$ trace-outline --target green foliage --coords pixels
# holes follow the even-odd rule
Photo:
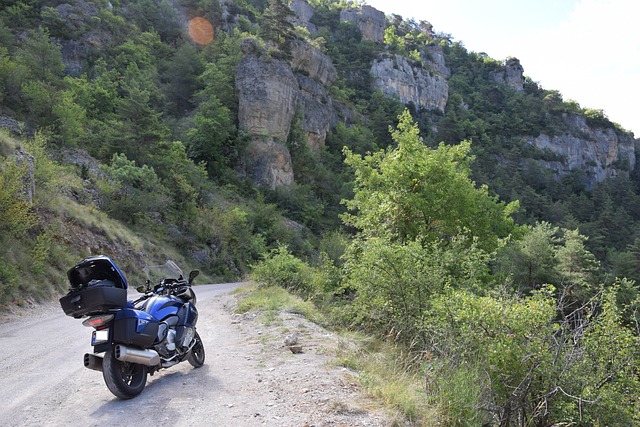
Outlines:
[[[310,301],[303,300],[289,293],[280,287],[273,286],[271,287],[261,286],[256,289],[250,291],[248,294],[240,296],[238,305],[236,308],[236,313],[246,313],[252,311],[261,311],[266,318],[276,318],[280,312],[284,312],[302,314],[305,318],[318,323],[322,323],[323,316],[313,305]]]
[[[511,281],[518,286],[520,291],[528,291],[539,288],[548,283],[556,283],[558,278],[556,257],[559,229],[543,222],[529,229],[521,240],[513,241],[504,248],[499,256],[496,271],[510,277]]]
[[[190,155],[194,160],[205,163],[210,177],[216,179],[224,178],[229,169],[232,149],[232,137],[234,130],[231,120],[229,109],[223,106],[217,97],[213,96],[206,102],[201,103],[194,119],[194,125],[187,133],[187,141]]]
[[[260,29],[260,35],[266,40],[273,42],[277,47],[281,55],[286,58],[290,57],[291,42],[296,38],[295,29],[293,25],[289,22],[290,18],[295,16],[295,13],[289,8],[287,3],[283,0],[268,0],[268,6],[262,17]]]
[[[620,284],[616,285],[602,292],[593,311],[589,313],[589,322],[583,333],[581,342],[582,354],[571,354],[577,359],[568,372],[569,381],[562,390],[565,394],[562,404],[557,406],[559,412],[567,411],[566,419],[577,418],[576,414],[580,413],[580,420],[586,425],[602,425],[619,426],[634,425],[640,422],[640,410],[638,401],[634,397],[640,394],[640,381],[636,375],[640,362],[639,354],[640,342],[637,334],[623,324],[621,313],[616,302]],[[575,395],[573,399],[566,398]]]
[[[170,57],[163,65],[159,76],[166,98],[166,111],[173,116],[185,116],[194,109],[197,105],[194,98],[197,91],[201,89],[201,83],[198,78],[204,70],[204,62],[193,44],[187,43],[183,43],[177,47]]]
[[[479,292],[486,288],[485,282],[487,275],[489,256],[464,238],[458,237],[449,242],[440,242],[424,243],[413,241],[405,243],[391,242],[383,238],[370,237],[365,240],[354,242],[345,255],[344,278],[343,286],[346,292],[355,292],[356,296],[352,310],[353,322],[371,331],[391,331],[406,344],[414,344],[421,348],[431,339],[425,330],[424,317],[429,311],[434,297],[443,294],[449,289],[472,289]]]
[[[630,425],[637,422],[637,403],[629,398],[639,384],[635,375],[623,373],[637,368],[638,337],[620,323],[619,314],[614,302],[616,291],[608,292],[590,302],[598,307],[598,313],[577,311],[561,321],[556,320],[556,300],[551,289],[544,289],[524,298],[497,296],[478,297],[463,291],[446,294],[433,300],[432,310],[426,322],[433,344],[428,350],[439,356],[432,363],[440,361],[455,361],[457,369],[463,369],[469,363],[482,366],[489,382],[480,397],[475,407],[492,408],[493,418],[502,425],[516,425],[522,419],[534,425],[559,422],[576,422],[582,425]],[[436,384],[444,379],[435,377]]]
[[[53,42],[49,36],[48,32],[43,28],[39,28],[30,32],[29,36],[25,38],[16,53],[16,61],[28,71],[29,75],[32,79],[53,84],[60,81],[65,67],[62,58],[61,47]]]
[[[0,103],[7,105],[11,104],[15,108],[21,105],[22,101],[21,96],[21,88],[27,72],[24,66],[12,60],[8,53],[8,49],[0,44]]]
[[[392,51],[399,53],[403,53],[405,49],[404,39],[396,34],[396,29],[394,26],[390,26],[385,29],[384,38],[384,43],[389,46]]]
[[[42,207],[46,207],[52,203],[56,196],[66,191],[76,188],[79,184],[75,176],[69,172],[68,168],[61,165],[51,158],[47,145],[47,138],[41,133],[37,133],[33,138],[26,141],[25,145],[29,153],[33,157],[34,167],[34,182],[36,190],[34,200],[36,204]]]
[[[322,273],[304,262],[290,253],[286,247],[279,247],[266,254],[260,262],[253,266],[251,277],[253,281],[257,282],[260,286],[277,286],[296,294],[306,299],[312,299],[324,288],[323,277]]]
[[[398,148],[378,152],[363,158],[346,150],[346,163],[355,169],[355,198],[346,202],[347,208],[356,214],[343,215],[344,222],[362,231],[365,236],[384,236],[389,239],[403,242],[418,239],[425,241],[434,241],[440,239],[450,239],[462,233],[468,233],[477,238],[480,246],[491,250],[497,248],[498,240],[517,230],[509,215],[517,210],[517,203],[504,204],[489,194],[487,186],[477,188],[469,178],[471,158],[469,154],[470,144],[466,143],[450,147],[442,144],[435,150],[428,149],[418,135],[418,127],[412,124],[409,112],[404,112],[397,129],[392,134]]]
[[[8,158],[0,157],[0,234],[10,233],[11,235],[20,236],[36,224],[37,218],[32,210],[26,194],[29,180],[27,173],[27,164],[18,160],[17,158]]]
[[[125,154],[115,154],[112,159],[111,164],[107,166],[103,166],[103,170],[117,185],[107,182],[102,183],[102,189],[105,199],[105,210],[114,217],[129,223],[134,224],[142,220],[150,220],[153,215],[166,213],[169,201],[164,187],[160,182],[154,170],[146,165],[138,168],[133,160],[128,160]]]

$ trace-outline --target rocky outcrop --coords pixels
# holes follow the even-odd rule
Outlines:
[[[291,66],[294,71],[300,71],[324,85],[330,84],[336,80],[337,76],[336,68],[328,57],[322,53],[319,49],[307,42],[299,40],[292,43],[292,57]]]
[[[341,11],[340,16],[340,21],[354,22],[362,34],[363,39],[378,42],[382,42],[384,38],[385,22],[385,17],[384,12],[378,10],[370,6],[365,5],[360,8],[348,8]]]
[[[80,76],[83,71],[83,66],[86,60],[94,55],[96,51],[102,50],[113,42],[113,35],[106,31],[100,31],[95,29],[91,19],[99,15],[100,9],[94,4],[87,1],[78,1],[69,3],[62,3],[55,7],[55,10],[62,21],[64,21],[68,31],[75,33],[82,33],[81,37],[74,39],[60,41],[61,47],[61,51],[66,68],[64,73],[74,76]],[[105,7],[109,8],[110,3]]]
[[[558,178],[566,175],[575,169],[584,171],[587,178],[586,186],[591,189],[594,184],[607,178],[625,174],[634,169],[636,164],[635,151],[635,139],[631,136],[620,133],[611,128],[595,128],[589,126],[585,117],[581,115],[569,114],[564,114],[563,119],[569,128],[568,132],[559,135],[551,136],[544,134],[534,137],[527,138],[528,143],[542,150],[552,153],[561,160],[554,161],[540,161],[543,165],[553,171]]]
[[[236,87],[239,99],[239,119],[240,129],[251,135],[263,136],[268,135],[274,139],[282,142],[286,141],[295,111],[295,105],[298,95],[298,83],[290,67],[283,61],[267,57],[250,54],[243,57],[237,69],[236,76]]]
[[[294,181],[294,176],[290,154],[287,148],[281,143],[267,136],[262,138],[257,136],[253,136],[247,149],[246,156],[247,169],[253,181],[258,185],[264,186],[273,189],[278,187],[291,185]]]
[[[290,9],[294,11],[296,17],[294,20],[293,24],[305,28],[312,34],[317,34],[318,30],[314,24],[310,22],[315,12],[314,8],[305,0],[294,0],[289,5]]]
[[[246,159],[247,172],[257,184],[272,188],[292,184],[294,178],[290,155],[284,144],[287,140],[296,110],[301,114],[301,127],[312,150],[316,150],[325,143],[326,136],[334,120],[334,110],[328,87],[337,77],[336,69],[326,55],[307,42],[299,40],[292,43],[292,57],[290,63],[270,57],[261,51],[255,39],[246,39],[242,46],[244,56],[237,69],[235,82],[239,103],[239,128],[250,136],[250,141]]]
[[[495,82],[509,86],[515,90],[521,92],[524,90],[524,69],[517,58],[508,58],[505,62],[504,66],[491,74]]]
[[[421,58],[427,67],[434,70],[438,74],[448,79],[451,75],[451,72],[449,68],[446,64],[444,54],[442,50],[439,46],[433,45],[426,45],[421,51]]]
[[[430,72],[421,67],[411,65],[407,58],[397,54],[390,56],[384,56],[373,62],[371,72],[374,78],[375,87],[388,96],[395,96],[403,103],[413,103],[418,107],[430,110],[444,111],[448,98],[448,84],[445,77],[435,72]]]
[[[334,114],[333,103],[327,88],[308,76],[298,74],[297,78],[300,90],[299,101],[299,105],[302,116],[302,127],[311,150],[316,151],[325,144],[326,136],[333,123]]]
[[[337,72],[330,59],[315,47],[304,41],[298,41],[293,44],[293,57],[291,65],[296,74],[300,92],[299,93],[298,106],[302,114],[302,126],[307,138],[307,142],[312,150],[316,150],[324,145],[327,133],[333,123],[333,103],[327,87],[337,79]]]
[[[293,183],[293,173],[289,153],[283,144],[287,139],[294,114],[299,92],[298,83],[289,65],[282,60],[271,58],[258,51],[256,40],[248,39],[243,42],[242,48],[245,55],[237,68],[235,80],[239,103],[238,119],[240,129],[248,134],[251,140],[248,150],[247,166],[249,174],[257,184],[274,188],[280,185],[287,185]]]
[[[25,125],[22,123],[10,117],[6,116],[0,115],[0,128],[6,129],[10,131],[14,135],[18,136],[19,135],[23,135],[25,132]]]

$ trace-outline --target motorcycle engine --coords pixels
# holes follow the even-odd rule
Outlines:
[[[186,350],[189,346],[195,335],[195,328],[191,327],[185,328],[185,332],[180,344],[181,349]]]
[[[176,332],[174,328],[168,327],[165,332],[164,337],[159,343],[154,346],[155,349],[162,358],[165,359],[172,357],[175,352],[176,348],[175,338]]]

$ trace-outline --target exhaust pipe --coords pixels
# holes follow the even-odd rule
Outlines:
[[[132,348],[119,344],[115,346],[114,353],[116,359],[127,362],[135,363],[150,366],[154,366],[160,364],[160,358],[157,352],[153,350]]]
[[[101,371],[104,369],[102,368],[103,362],[103,358],[95,355],[96,354],[92,354],[86,353],[84,356],[84,361],[83,359],[84,365],[85,367],[92,370]]]

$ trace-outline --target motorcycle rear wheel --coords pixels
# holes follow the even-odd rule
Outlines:
[[[187,361],[195,368],[203,366],[205,359],[205,353],[204,346],[200,338],[198,333],[196,331],[194,338],[195,344],[190,351]]]
[[[103,362],[103,377],[108,389],[117,397],[121,399],[129,399],[134,397],[142,392],[146,384],[147,379],[148,367],[144,365],[133,363],[120,361],[114,356],[112,351],[106,351]]]

